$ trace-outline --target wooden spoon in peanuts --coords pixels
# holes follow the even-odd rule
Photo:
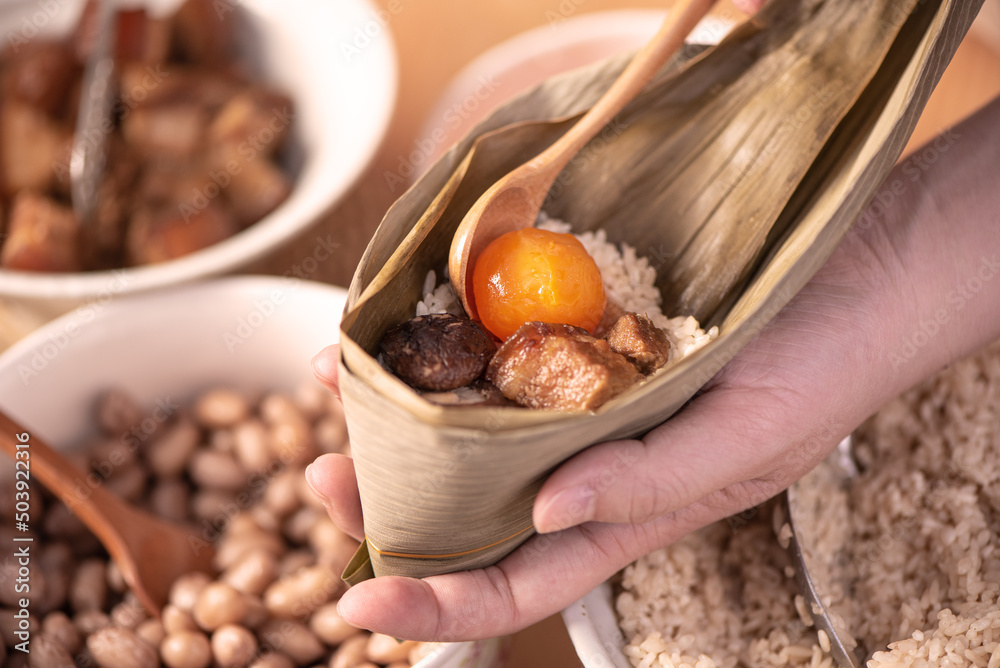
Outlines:
[[[83,482],[85,474],[73,466],[68,459],[0,411],[0,448],[15,461],[15,482],[37,478],[51,491],[95,534],[117,565],[125,581],[148,612],[157,618],[168,599],[169,589],[178,576],[193,571],[210,573],[215,546],[198,536],[196,532],[132,507],[101,486],[93,487]]]

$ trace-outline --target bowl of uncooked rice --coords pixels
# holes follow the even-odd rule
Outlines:
[[[812,578],[836,625],[850,630],[840,638],[848,647],[857,645],[869,668],[888,666],[1000,666],[1000,463],[993,455],[1000,446],[1000,346],[1000,341],[954,364],[886,404],[853,434],[853,455],[860,472],[850,477],[836,473],[831,459],[796,483],[796,527]],[[814,626],[809,606],[796,583],[792,559],[787,549],[792,534],[782,505],[773,500],[696,532],[629,565],[616,577],[562,613],[584,666],[707,668],[807,667],[835,668],[829,635]]]

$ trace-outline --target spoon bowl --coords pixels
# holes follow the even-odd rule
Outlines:
[[[38,479],[51,491],[95,534],[117,565],[125,581],[146,610],[157,619],[167,601],[170,587],[179,576],[192,571],[210,572],[214,551],[212,544],[197,536],[193,531],[154,516],[131,506],[100,486],[88,487],[86,495],[79,494],[79,481],[83,475],[63,455],[26,430],[0,410],[0,445],[5,453],[17,462],[22,462],[29,475]]]
[[[548,149],[511,171],[491,186],[470,209],[458,227],[450,249],[448,267],[452,287],[470,317],[477,316],[471,288],[471,270],[480,252],[502,234],[533,225],[549,190],[559,174],[576,154],[632,99],[683,44],[687,36],[715,4],[715,0],[682,0],[670,12],[656,35],[639,51],[619,77],[587,113]]]

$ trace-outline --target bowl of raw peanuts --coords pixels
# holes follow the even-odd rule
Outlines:
[[[192,527],[198,539],[213,544],[215,555],[211,574],[192,572],[176,579],[158,619],[143,609],[98,541],[62,502],[32,481],[27,525],[15,535],[33,538],[28,592],[17,591],[17,561],[0,563],[0,663],[6,666],[98,666],[102,668],[295,668],[448,667],[491,668],[502,665],[506,639],[451,644],[402,641],[349,626],[337,612],[337,601],[346,588],[339,576],[358,543],[338,529],[305,483],[303,469],[321,453],[351,451],[340,403],[311,378],[309,358],[335,339],[345,297],[343,289],[285,278],[242,277],[222,279],[114,301],[98,314],[75,310],[39,329],[0,355],[0,406],[32,435],[66,452],[80,472],[73,494],[84,496],[100,485],[138,506]],[[0,467],[0,530],[8,542],[15,536],[13,468],[6,459]]]

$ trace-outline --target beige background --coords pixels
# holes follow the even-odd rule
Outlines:
[[[398,173],[400,164],[413,150],[432,109],[453,76],[478,54],[524,30],[548,24],[554,15],[569,16],[624,7],[663,8],[671,1],[630,0],[627,4],[610,0],[505,0],[501,2],[457,2],[453,0],[375,0],[387,13],[398,51],[400,83],[395,114],[383,145],[354,191],[323,221],[325,230],[336,230],[342,242],[342,255],[321,267],[318,278],[347,286],[363,249],[388,206],[403,190],[398,185],[393,193],[386,181],[385,173]],[[966,39],[930,103],[913,139],[915,143],[924,141],[1000,92],[1000,43],[993,51],[978,34]],[[272,258],[262,269],[280,273],[293,265],[298,257],[293,248]],[[743,16],[726,0],[721,1],[715,11],[724,17],[737,19]],[[316,235],[310,234],[304,247],[309,248]]]

